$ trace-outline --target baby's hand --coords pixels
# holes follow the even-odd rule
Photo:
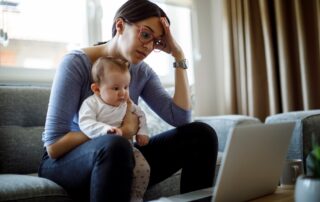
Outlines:
[[[136,137],[136,142],[137,142],[139,146],[143,146],[147,145],[149,141],[149,137],[147,135],[137,134]]]
[[[110,133],[114,133],[114,134],[122,136],[122,130],[119,128],[115,127],[111,127],[108,131]]]

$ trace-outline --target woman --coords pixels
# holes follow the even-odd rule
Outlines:
[[[101,56],[120,58],[129,62],[131,76],[130,97],[136,104],[140,95],[158,115],[176,128],[150,138],[149,144],[145,146],[134,145],[141,152],[149,163],[151,172],[149,187],[167,178],[178,170],[182,168],[180,189],[182,193],[212,186],[214,176],[217,153],[217,138],[214,130],[209,126],[203,123],[190,123],[191,117],[191,105],[184,53],[171,34],[169,24],[169,20],[164,11],[155,4],[146,0],[129,0],[119,8],[115,16],[112,30],[113,36],[111,40],[106,43],[71,52],[64,57],[57,71],[53,82],[43,137],[44,145],[46,149],[39,170],[39,176],[50,179],[63,186],[76,201],[84,200],[89,201],[129,201],[134,164],[132,148],[126,139],[130,139],[138,130],[138,118],[128,109],[121,128],[123,132],[123,136],[107,135],[90,140],[80,130],[78,124],[78,111],[83,100],[92,94],[90,87],[92,80],[90,74],[93,63]],[[162,86],[156,73],[143,61],[154,49],[160,50],[172,55],[175,60],[175,92],[172,99]]]

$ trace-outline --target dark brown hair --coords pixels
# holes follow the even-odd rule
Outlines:
[[[147,0],[129,0],[121,6],[116,13],[114,18],[114,22],[112,28],[112,36],[113,38],[116,34],[116,29],[115,24],[117,19],[120,18],[124,19],[125,21],[133,23],[136,22],[152,17],[166,17],[167,20],[170,25],[170,20],[166,14],[159,6],[154,3]]]
[[[114,71],[114,70],[122,72],[128,72],[129,68],[129,63],[121,59],[110,57],[100,57],[93,65],[91,73],[92,75],[93,82],[99,84],[104,80],[105,72],[106,71]]]

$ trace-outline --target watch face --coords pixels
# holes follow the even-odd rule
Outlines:
[[[187,68],[187,63],[186,59],[183,59],[183,60],[176,62],[174,62],[173,66],[176,68],[180,68],[187,69],[188,67]]]

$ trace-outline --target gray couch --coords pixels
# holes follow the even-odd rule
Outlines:
[[[43,144],[41,140],[50,92],[50,87],[32,86],[0,86],[0,186],[0,201],[22,201],[26,202],[31,201],[53,201],[57,202],[62,201],[71,201],[66,192],[61,186],[49,180],[37,176],[37,171],[43,151]],[[238,115],[228,116],[202,117],[195,118],[195,120],[205,122],[211,125],[217,132],[219,140],[219,157],[221,158],[225,142],[231,128],[239,125],[246,124],[261,123],[257,118]],[[180,172],[178,172],[166,180],[154,186],[149,188],[145,196],[146,200],[156,199],[162,196],[168,196],[178,194],[179,190]],[[147,115],[148,124],[151,136],[172,127],[164,122],[147,107],[144,102],[139,103]],[[220,164],[220,159],[217,162],[217,174]]]
[[[1,99],[0,104],[0,163],[0,201],[11,201],[15,200],[28,201],[71,201],[66,192],[62,187],[51,181],[37,176],[37,171],[41,157],[43,153],[43,144],[41,140],[41,135],[43,130],[50,92],[50,87],[30,86],[0,86],[0,95]],[[157,185],[149,189],[145,199],[153,199],[162,195],[167,196],[179,193],[179,173],[175,173],[172,177]],[[149,131],[153,134],[172,127],[161,120],[156,116],[143,104],[148,112]]]

